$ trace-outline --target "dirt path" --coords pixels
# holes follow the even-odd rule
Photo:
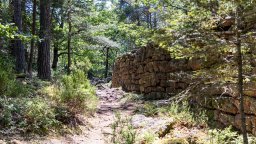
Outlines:
[[[107,144],[111,143],[112,133],[112,129],[111,127],[115,120],[115,112],[119,111],[120,112],[122,116],[130,116],[135,108],[136,107],[132,104],[124,104],[120,101],[123,96],[124,96],[124,92],[123,91],[119,89],[113,88],[112,89],[105,85],[102,85],[98,87],[97,94],[98,95],[100,99],[99,108],[97,112],[94,117],[89,118],[89,122],[92,127],[89,130],[87,134],[88,137],[84,140],[84,143],[93,144]]]
[[[169,125],[172,125],[173,119],[169,117],[147,117],[142,114],[134,114],[134,112],[140,104],[140,102],[130,102],[130,103],[126,101],[125,93],[121,89],[111,88],[105,84],[98,86],[96,92],[100,100],[97,111],[93,116],[84,118],[84,126],[81,126],[81,132],[78,134],[72,134],[61,136],[48,136],[45,138],[33,138],[33,140],[27,141],[23,141],[24,138],[15,138],[7,142],[13,144],[112,144],[113,132],[112,125],[116,120],[116,112],[118,112],[123,119],[127,117],[132,118],[130,122],[136,130],[136,137],[137,137],[146,132],[157,133],[162,131],[162,132],[170,133]],[[181,138],[182,137],[206,137],[204,132],[202,132],[197,128],[187,128],[184,126],[179,126],[177,127],[173,127],[175,137]],[[8,144],[4,141],[0,140],[0,144]],[[153,144],[161,143],[157,141]]]
[[[114,88],[109,88],[109,86],[105,85],[99,85],[97,90],[96,92],[100,99],[99,105],[98,106],[98,110],[95,115],[89,118],[86,118],[86,126],[82,126],[81,128],[82,132],[80,134],[76,135],[69,135],[62,137],[48,137],[47,139],[43,140],[31,141],[27,143],[53,144],[110,144],[111,142],[112,134],[112,130],[111,125],[114,123],[115,119],[115,112],[118,111],[121,113],[121,116],[127,116],[131,115],[135,108],[136,107],[132,104],[125,104],[120,101],[123,97],[125,93],[120,89]],[[19,142],[21,143],[15,142],[18,144],[23,144],[23,142]]]

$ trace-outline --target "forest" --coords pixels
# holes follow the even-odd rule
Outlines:
[[[0,0],[0,144],[129,144],[256,144],[256,16],[256,0],[251,0]]]

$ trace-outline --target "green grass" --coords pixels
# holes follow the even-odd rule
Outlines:
[[[174,102],[169,104],[170,105],[162,106],[158,106],[158,105],[151,102],[149,102],[145,103],[141,108],[140,106],[137,110],[137,113],[139,113],[143,114],[147,116],[165,116],[174,118],[177,121],[184,121],[189,123],[193,125],[200,124],[206,124],[208,120],[208,118],[206,114],[206,111],[202,110],[199,112],[194,112],[190,107],[189,105],[186,101],[179,104]]]

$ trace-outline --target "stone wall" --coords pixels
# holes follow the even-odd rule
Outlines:
[[[112,83],[112,87],[123,87],[123,89],[127,91],[131,91],[145,94],[149,98],[154,98],[154,99],[166,97],[168,95],[176,94],[178,92],[186,88],[190,82],[185,79],[188,74],[180,72],[183,71],[190,71],[197,68],[195,64],[191,68],[191,61],[185,60],[176,60],[171,58],[170,54],[167,50],[156,47],[152,45],[147,46],[149,47],[143,47],[138,50],[120,57],[116,60],[113,72]]]
[[[118,58],[115,63],[112,80],[112,87],[121,87],[125,90],[130,92],[143,93],[147,99],[158,99],[173,96],[186,89],[192,87],[187,87],[199,80],[192,78],[193,71],[201,69],[203,64],[198,60],[179,60],[173,59],[168,51],[152,45],[141,48],[131,53]],[[203,79],[201,82],[190,90],[192,97],[191,101],[203,107],[212,112],[212,115],[214,119],[226,125],[232,125],[241,130],[241,126],[239,110],[239,99],[236,84],[232,83],[226,83],[215,81],[211,83],[205,83]],[[247,83],[245,86],[245,111],[246,115],[247,131],[256,135],[256,83]]]
[[[214,83],[216,84],[212,84],[202,85],[200,86],[195,89],[193,94],[193,98],[197,103],[198,104],[205,108],[209,110],[212,110],[213,114],[213,118],[218,121],[225,125],[232,125],[238,129],[241,129],[240,112],[240,106],[239,95],[238,93],[236,84],[228,83],[223,84],[219,83]],[[255,83],[248,83],[244,85],[245,90],[244,93],[244,111],[246,115],[246,125],[247,131],[252,133],[256,136],[256,87]]]

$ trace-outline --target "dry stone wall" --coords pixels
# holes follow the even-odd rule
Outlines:
[[[202,68],[202,63],[197,60],[179,60],[173,59],[168,51],[153,45],[146,46],[148,47],[143,47],[131,53],[118,58],[115,63],[112,80],[112,87],[121,87],[125,90],[130,92],[143,93],[147,99],[158,99],[175,95],[188,88],[187,87],[198,80],[192,78],[193,71],[198,70]],[[191,101],[205,108],[210,111],[213,118],[225,125],[232,125],[241,130],[239,99],[236,84],[230,83],[217,82],[205,84],[203,80],[202,82],[191,90],[192,97]],[[244,92],[245,94],[245,107],[247,131],[256,135],[256,83],[246,83]]]
[[[166,50],[152,45],[148,45],[150,46],[140,48],[140,49],[131,53],[118,58],[115,63],[112,80],[112,87],[123,87],[123,89],[127,91],[131,91],[145,94],[149,99],[152,98],[156,99],[166,97],[167,95],[171,95],[176,93],[182,90],[187,87],[190,82],[183,78],[188,74],[182,73],[176,74],[182,71],[190,71],[195,68],[191,66],[187,60],[176,60],[171,58],[170,53]]]
[[[241,129],[241,121],[239,95],[238,93],[236,84],[229,83],[221,84],[221,82],[218,83],[203,85],[198,86],[194,91],[193,95],[193,99],[200,105],[205,108],[209,110],[212,110],[214,119],[224,124],[225,125],[231,125],[237,128],[237,129]],[[256,136],[256,83],[248,83],[244,85],[245,90],[244,91],[244,111],[246,115],[246,127],[247,131],[252,133]]]

